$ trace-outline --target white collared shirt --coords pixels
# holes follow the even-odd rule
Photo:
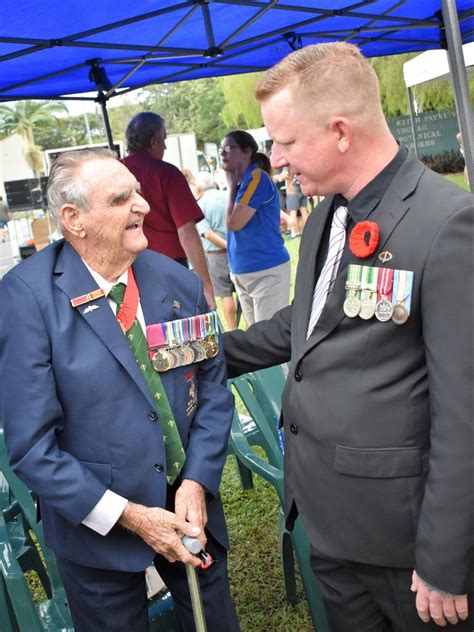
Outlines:
[[[121,515],[128,501],[127,499],[110,490],[106,490],[103,496],[89,513],[81,522],[88,527],[100,534],[105,536],[114,526]],[[128,284],[128,269],[118,278],[117,283],[111,283],[94,270],[83,260],[84,264],[97,284],[99,288],[104,289],[110,307],[115,315],[117,312],[117,304],[108,295],[113,286],[119,283]],[[146,326],[143,311],[139,300],[137,312],[137,318],[143,330],[146,331]]]

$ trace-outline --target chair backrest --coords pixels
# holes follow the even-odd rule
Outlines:
[[[254,385],[256,397],[265,413],[268,419],[273,418],[276,425],[279,422],[281,410],[281,400],[282,394],[286,381],[286,375],[283,365],[276,366],[254,372],[248,374]]]
[[[0,576],[2,597],[0,601],[2,608],[0,624],[0,630],[3,630],[3,622],[9,622],[16,629],[34,632],[42,632],[43,628],[40,621],[23,572],[9,542],[8,530],[2,513],[0,511]]]
[[[19,510],[26,520],[31,530],[33,531],[44,556],[48,574],[53,591],[62,589],[62,581],[61,581],[54,556],[47,546],[45,542],[42,523],[38,520],[36,503],[30,491],[26,486],[15,474],[11,469],[9,465],[4,438],[3,429],[0,429],[0,470],[9,487],[10,495],[17,505]]]
[[[248,375],[249,380],[251,380],[256,397],[260,404],[264,413],[268,419],[273,421],[276,436],[282,454],[284,454],[284,433],[282,428],[279,428],[281,413],[281,403],[283,390],[285,386],[287,374],[287,370],[286,365],[278,365],[276,366],[250,373]]]
[[[263,448],[270,464],[280,470],[283,468],[283,459],[278,440],[278,432],[273,418],[268,418],[256,396],[253,386],[254,382],[251,374],[246,374],[228,381],[229,386],[235,390],[239,396],[248,413],[255,423],[260,434],[258,440],[252,441]]]

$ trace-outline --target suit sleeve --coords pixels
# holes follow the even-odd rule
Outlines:
[[[220,338],[218,355],[211,359],[197,363],[197,374],[198,406],[190,427],[189,440],[186,451],[186,458],[181,477],[191,479],[200,483],[211,494],[215,497],[218,493],[223,468],[227,454],[228,438],[234,410],[234,396],[226,386],[226,371],[221,339]],[[209,310],[202,289],[202,284],[199,280],[199,294],[196,304],[196,314],[205,313]]]
[[[247,331],[239,330],[224,333],[223,338],[225,355],[229,377],[235,377],[244,373],[257,370],[284,363],[290,361],[291,351],[291,320],[292,304],[277,312],[271,319],[260,321],[251,326]]]
[[[416,569],[420,576],[434,586],[455,594],[463,594],[472,589],[469,578],[473,563],[473,547],[474,529],[472,508],[473,504],[473,449],[474,445],[472,364],[473,354],[472,290],[473,286],[473,239],[472,230],[474,209],[470,207],[457,212],[441,229],[430,251],[422,283],[422,316],[431,410],[429,473],[418,523],[415,553]]]
[[[59,448],[56,439],[56,431],[61,428],[63,421],[63,410],[57,396],[52,355],[52,342],[41,311],[31,288],[17,275],[11,272],[0,282],[0,302],[2,306],[0,318],[0,355],[1,413],[10,465],[27,486],[72,524],[77,525],[91,510],[105,493],[106,487],[73,456]]]

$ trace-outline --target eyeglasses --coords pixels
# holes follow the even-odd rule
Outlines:
[[[241,148],[237,145],[235,144],[233,145],[227,144],[223,146],[220,146],[219,149],[219,153],[223,154],[226,153],[226,154],[231,152],[230,151],[234,148]]]

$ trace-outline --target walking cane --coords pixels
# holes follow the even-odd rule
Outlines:
[[[207,627],[199,582],[195,567],[190,564],[185,564],[188,583],[191,599],[192,607],[196,629],[196,632],[207,632]],[[201,568],[206,569],[212,564],[212,556],[201,549],[201,545],[198,539],[187,536],[182,536],[182,543],[189,552],[197,556],[201,561]]]

